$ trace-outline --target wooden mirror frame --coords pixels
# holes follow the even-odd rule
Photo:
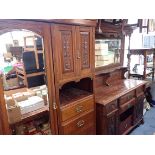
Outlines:
[[[124,57],[124,53],[125,39],[125,34],[123,33],[123,29],[121,25],[114,25],[110,23],[104,22],[102,23],[100,23],[100,27],[99,30],[100,28],[102,32],[100,34],[97,30],[95,34],[95,39],[121,39],[121,46],[120,59],[120,63],[112,63],[108,65],[99,67],[95,67],[95,72],[98,73],[96,72],[101,72],[103,70],[111,69],[117,67],[123,66]],[[98,28],[97,29],[98,31]]]
[[[1,35],[12,30],[24,29],[27,30],[31,31],[39,35],[43,38],[44,42],[45,56],[45,60],[46,72],[47,82],[49,102],[49,107],[50,125],[52,134],[56,134],[58,133],[57,120],[57,113],[55,109],[54,111],[53,104],[54,102],[55,104],[55,92],[53,68],[53,59],[51,43],[52,42],[51,39],[50,28],[50,24],[43,22],[38,21],[18,20],[12,20],[6,19],[8,20],[3,19],[5,20],[0,20],[0,35]],[[0,92],[1,96],[0,101],[0,121],[2,126],[2,130],[3,130],[1,134],[10,134],[9,126],[6,108],[5,104],[3,87],[4,86],[0,85]]]

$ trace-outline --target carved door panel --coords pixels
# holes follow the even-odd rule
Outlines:
[[[140,120],[143,116],[143,111],[144,99],[144,95],[142,95],[138,97],[137,100],[137,104],[135,105],[134,114],[134,123],[137,123],[139,120],[140,122]]]
[[[55,67],[55,71],[57,78],[59,84],[66,83],[64,82],[70,81],[75,78],[77,73],[76,68],[75,53],[75,26],[65,25],[57,25],[59,24],[52,26],[53,41],[54,57]]]
[[[85,76],[91,75],[93,67],[94,67],[93,62],[94,62],[93,60],[95,56],[92,54],[94,53],[93,46],[94,48],[93,43],[94,45],[93,38],[93,28],[89,27],[77,27],[77,44],[78,42],[77,49],[77,59],[80,65],[79,66],[79,75],[84,77]]]
[[[118,134],[118,125],[119,121],[118,123],[118,117],[117,113],[115,113],[111,115],[107,118],[107,127],[108,135],[114,135]]]

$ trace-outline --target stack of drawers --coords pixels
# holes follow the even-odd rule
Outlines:
[[[71,135],[76,135],[83,134],[81,135],[91,134],[95,134],[95,119],[94,114],[95,116],[94,109],[94,100],[93,95],[89,95],[89,96],[83,98],[79,100],[73,102],[68,105],[61,107],[61,121],[60,134]]]

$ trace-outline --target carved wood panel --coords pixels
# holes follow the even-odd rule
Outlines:
[[[61,41],[62,49],[62,53],[61,58],[62,56],[62,60],[63,64],[62,62],[63,73],[70,72],[72,72],[74,67],[74,61],[73,63],[74,57],[73,59],[73,54],[72,43],[73,45],[72,40],[72,35],[71,31],[61,31],[61,39],[62,43]]]
[[[144,100],[144,96],[143,95],[137,98],[137,104],[135,105],[134,114],[134,123],[136,123],[142,118],[143,114],[143,110]]]
[[[108,134],[109,135],[116,135],[117,134],[118,120],[118,116],[115,114],[113,115],[108,118],[107,117],[108,125],[107,127],[109,128],[107,128]]]
[[[81,48],[80,46],[81,52],[81,68],[83,69],[91,67],[90,66],[90,36],[89,32],[80,32],[80,41],[81,45],[80,43]]]
[[[92,69],[95,65],[93,63],[95,62],[93,61],[95,57],[94,58],[93,51],[94,53],[93,48],[93,43],[94,45],[93,38],[94,40],[93,35],[93,29],[90,27],[79,27],[77,32],[78,48],[78,49],[77,53],[78,51],[80,56],[79,63],[80,61],[79,68],[80,75],[84,76],[88,76],[90,73],[91,75]]]
[[[72,81],[76,79],[77,71],[77,64],[75,59],[76,55],[76,50],[75,45],[76,35],[75,26],[67,25],[63,25],[55,24],[51,26],[51,28],[53,36],[53,40],[52,47],[53,45],[53,50],[55,65],[55,69],[56,79],[59,86],[60,87],[65,83],[69,81]]]

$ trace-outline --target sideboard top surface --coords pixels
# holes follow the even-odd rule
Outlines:
[[[129,92],[135,89],[148,83],[149,82],[141,80],[127,79],[121,79],[123,80],[118,80],[118,82],[110,85],[106,87],[107,88],[101,86],[97,88],[95,92],[96,96],[96,100],[95,98],[97,104],[100,104],[105,105],[114,100],[115,100]]]

